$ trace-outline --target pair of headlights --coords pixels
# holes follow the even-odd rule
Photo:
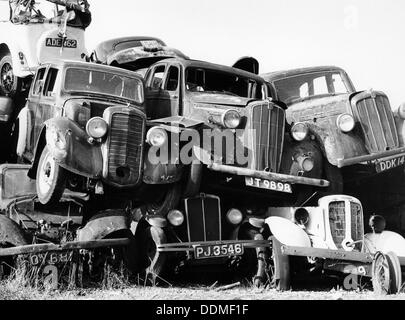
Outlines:
[[[183,224],[185,219],[184,215],[181,211],[177,210],[172,210],[168,213],[167,218],[170,224],[176,227],[177,227]],[[229,223],[233,225],[237,225],[241,223],[243,219],[243,215],[241,211],[237,209],[233,208],[227,212],[226,217]]]
[[[348,133],[352,131],[354,129],[355,125],[355,121],[352,115],[348,114],[342,114],[337,117],[336,122],[337,127],[344,133]],[[302,141],[308,136],[309,130],[308,126],[304,123],[300,122],[297,123],[292,126],[291,130],[291,134],[294,140],[298,141]]]

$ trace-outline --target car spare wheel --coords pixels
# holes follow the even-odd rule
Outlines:
[[[48,147],[46,145],[42,152],[39,162],[36,177],[36,187],[38,198],[41,203],[45,205],[53,205],[58,203],[63,194],[65,188],[66,176],[66,172],[64,168],[60,167],[49,151]]]
[[[15,76],[13,69],[12,59],[10,54],[4,56],[0,61],[0,94],[4,96],[13,97],[21,90],[22,84],[22,78]]]

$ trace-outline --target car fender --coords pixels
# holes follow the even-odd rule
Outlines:
[[[4,247],[15,246],[21,246],[29,244],[26,239],[25,235],[23,231],[18,224],[6,216],[1,214],[0,217],[0,246],[6,246]]]
[[[374,233],[365,234],[364,238],[365,250],[371,253],[381,252],[385,254],[392,252],[401,257],[405,257],[405,238],[399,234],[391,231],[384,231],[380,234]]]
[[[364,141],[361,138],[355,131],[343,134],[336,126],[334,117],[323,120],[328,122],[327,124],[323,123],[322,127],[314,123],[307,123],[309,129],[309,133],[316,139],[324,155],[330,163],[335,166],[338,166],[338,160],[353,158],[369,154],[365,147]]]
[[[45,122],[46,130],[53,126],[63,134],[66,138],[66,157],[59,158],[59,164],[65,169],[90,178],[98,178],[102,176],[103,160],[100,144],[90,144],[88,141],[89,136],[87,134],[79,125],[70,119],[65,117],[56,117],[58,118],[53,118]],[[47,140],[48,147],[52,147],[49,140]]]
[[[30,61],[32,60],[30,52],[17,43],[14,39],[18,39],[18,36],[11,32],[11,38],[6,32],[2,33],[4,42],[0,44],[1,52],[0,59],[4,57],[7,53],[10,53],[13,65],[13,71],[16,76],[23,78],[33,75],[33,71],[28,70],[29,66],[27,61],[27,57]],[[23,60],[20,59],[20,52],[23,53]]]
[[[77,231],[77,241],[92,241],[104,239],[113,234],[122,231],[128,231],[130,228],[130,221],[129,217],[124,210],[111,209],[100,212],[89,220],[85,226]]]
[[[311,243],[310,239],[308,235],[301,227],[289,220],[284,218],[274,216],[266,219],[266,223],[269,227],[272,234],[281,244],[289,246],[298,247],[311,247]]]
[[[41,146],[44,144],[39,141],[45,137],[47,145],[60,166],[71,172],[90,178],[102,178],[103,160],[100,143],[89,143],[87,133],[75,122],[65,117],[57,117],[46,121],[36,148],[35,155],[35,160],[36,166],[42,151]],[[66,139],[66,147],[64,151],[57,149],[47,136],[46,132],[51,129],[56,131]]]

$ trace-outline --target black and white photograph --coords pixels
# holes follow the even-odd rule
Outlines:
[[[104,300],[136,301],[138,310],[145,308],[151,319],[248,319],[274,301],[304,301],[405,300],[405,2],[397,0],[251,0],[187,0],[0,0],[0,305],[7,300],[75,301]]]

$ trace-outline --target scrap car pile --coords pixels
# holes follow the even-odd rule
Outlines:
[[[81,285],[87,276],[100,281],[108,266],[121,267],[153,283],[163,275],[180,273],[188,269],[226,270],[259,286],[289,290],[300,275],[349,275],[368,279],[378,293],[398,293],[402,288],[402,268],[405,264],[405,227],[401,207],[405,202],[404,174],[405,146],[403,131],[405,112],[404,105],[393,113],[387,95],[378,91],[357,91],[346,72],[338,67],[318,67],[267,73],[259,76],[259,61],[249,57],[240,58],[232,67],[194,60],[156,38],[134,36],[101,42],[91,53],[86,51],[84,33],[92,18],[87,1],[48,0],[40,4],[27,0],[10,0],[10,21],[0,24],[0,138],[2,147],[0,173],[0,275],[7,276],[16,265],[24,264],[40,278],[57,285],[66,280],[69,285]]]

